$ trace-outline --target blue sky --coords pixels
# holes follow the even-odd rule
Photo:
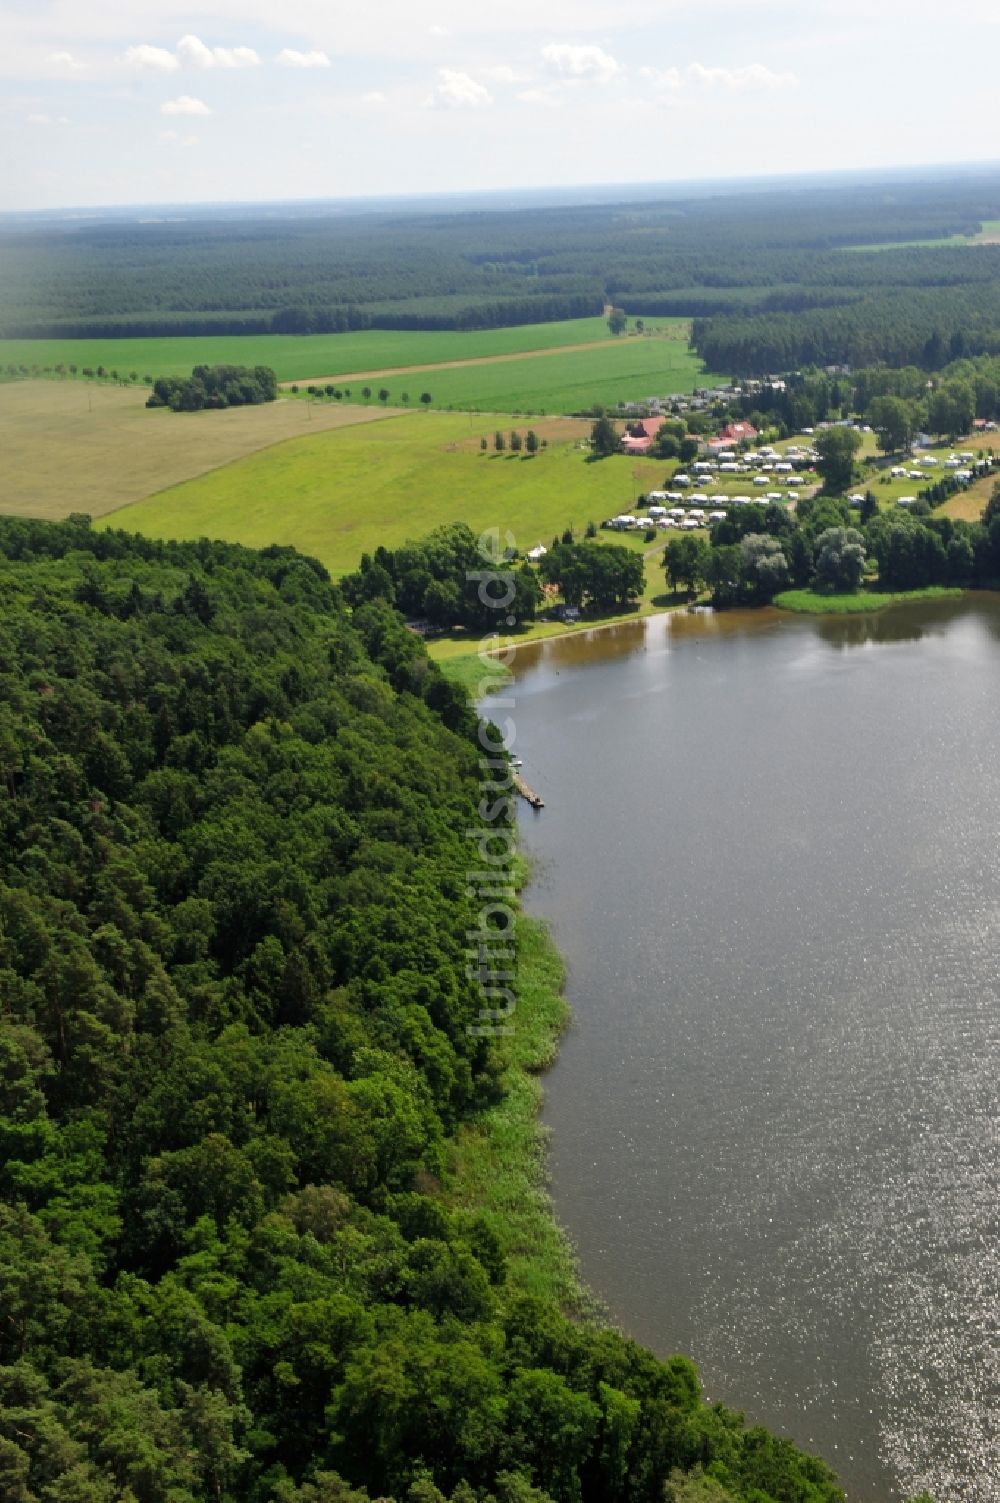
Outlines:
[[[1000,31],[996,0],[864,0],[621,0],[614,5],[598,0],[428,0],[427,6],[384,0],[350,8],[324,0],[133,0],[4,0],[0,12],[0,208],[12,209],[231,199],[258,200],[604,182],[632,182],[999,159],[1000,145],[991,79]]]

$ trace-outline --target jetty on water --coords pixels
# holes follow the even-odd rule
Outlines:
[[[512,775],[515,790],[530,806],[536,809],[541,809],[545,806],[543,799],[530,787],[519,773],[515,771]]]

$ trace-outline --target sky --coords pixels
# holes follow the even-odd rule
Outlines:
[[[626,184],[1000,159],[1000,134],[993,82],[1000,24],[997,0],[750,0],[429,0],[368,0],[364,6],[321,0],[0,0],[0,209],[345,197],[622,182]]]

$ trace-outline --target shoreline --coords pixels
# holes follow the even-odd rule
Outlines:
[[[482,658],[476,646],[467,651],[438,655],[433,652],[434,641],[428,644],[429,657],[447,677],[464,685],[471,692],[483,692],[477,680],[493,678],[496,686],[510,681],[513,667],[499,661],[501,656],[517,652],[520,647],[533,647],[608,631],[626,625],[643,623],[679,614],[709,613],[712,619],[739,613],[758,614],[768,610],[791,619],[807,616],[816,619],[843,619],[849,616],[877,615],[901,606],[963,600],[981,592],[971,588],[959,586],[932,586],[922,589],[879,594],[823,597],[808,591],[782,592],[807,597],[803,604],[794,605],[783,603],[780,595],[767,606],[716,607],[698,598],[672,606],[620,616],[591,624],[582,622],[563,631],[517,637],[501,635],[498,646],[490,649],[487,658]],[[448,647],[457,645],[454,638],[446,639]],[[839,607],[831,602],[843,601]]]
[[[545,920],[526,915],[518,903],[516,924],[517,974],[517,1023],[510,1035],[495,1041],[501,1067],[502,1096],[475,1120],[464,1125],[455,1140],[445,1181],[445,1200],[452,1207],[478,1211],[496,1234],[507,1260],[508,1281],[517,1292],[549,1298],[576,1321],[608,1325],[602,1304],[581,1278],[576,1250],[557,1216],[549,1188],[547,1132],[541,1120],[544,1075],[555,1061],[561,1038],[572,1020],[564,990],[566,967]]]

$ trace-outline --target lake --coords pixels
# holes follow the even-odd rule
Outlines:
[[[696,1359],[707,1391],[830,1460],[853,1498],[899,1499],[928,1488],[944,1503],[1000,1501],[1000,1311],[998,1305],[1000,1004],[1000,597],[983,595],[860,618],[802,618],[773,611],[675,615],[519,649],[513,713],[526,779],[547,801],[543,813],[521,812],[523,843],[536,865],[526,907],[547,917],[568,964],[574,1022],[546,1085],[555,1209],[578,1248],[583,1274],[620,1326],[661,1353],[680,1350]]]

